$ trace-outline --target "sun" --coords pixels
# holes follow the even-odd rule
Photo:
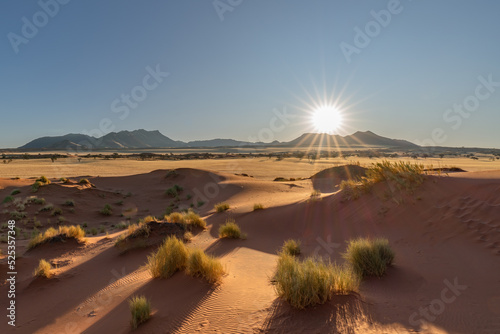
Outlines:
[[[325,133],[332,134],[337,131],[342,124],[342,115],[340,111],[336,107],[332,106],[323,106],[318,108],[313,112],[311,120],[314,127],[319,133]]]

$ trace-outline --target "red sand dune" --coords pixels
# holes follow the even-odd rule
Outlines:
[[[311,180],[284,182],[262,181],[247,177],[189,169],[177,169],[177,176],[165,177],[167,170],[125,177],[88,178],[96,187],[54,183],[43,187],[35,194],[30,193],[31,180],[0,180],[0,198],[4,198],[15,188],[22,190],[16,197],[35,195],[63,208],[63,214],[70,224],[88,224],[88,228],[105,225],[110,233],[108,240],[103,234],[89,236],[86,245],[73,242],[47,244],[24,253],[17,261],[18,280],[16,302],[18,306],[17,326],[14,331],[2,320],[0,333],[127,333],[131,331],[127,300],[133,295],[144,294],[152,301],[153,317],[134,332],[141,333],[404,333],[417,331],[427,333],[500,333],[500,172],[457,173],[449,176],[429,176],[414,194],[392,195],[387,184],[378,184],[371,193],[352,201],[344,201],[333,185],[332,192],[315,201],[308,200],[313,188]],[[293,238],[302,240],[303,256],[318,255],[341,263],[347,240],[358,236],[387,237],[396,253],[395,263],[384,277],[364,280],[359,294],[335,296],[325,304],[298,311],[277,299],[270,281],[276,262],[276,253],[285,239]],[[161,215],[172,200],[163,192],[174,184],[184,187],[180,209],[199,199],[206,202],[199,210],[208,222],[208,229],[195,235],[190,247],[200,247],[221,259],[227,272],[220,286],[213,288],[203,281],[178,273],[168,280],[152,279],[143,265],[152,249],[136,249],[123,254],[112,245],[122,231],[109,227],[131,216],[131,222],[146,215]],[[218,240],[217,229],[228,217],[234,218],[248,236],[246,240]],[[48,280],[32,278],[31,273],[41,257],[58,264],[54,277]],[[215,213],[212,206],[219,201],[227,201],[232,209],[223,213]],[[57,223],[50,213],[38,213],[44,228]],[[98,212],[106,202],[112,204],[113,216],[103,216]],[[1,308],[5,311],[7,286],[0,286]],[[6,261],[4,256],[0,261],[0,280],[5,281]],[[69,198],[75,201],[74,214],[61,204]],[[25,208],[30,218],[40,206],[30,205]],[[253,203],[263,203],[265,210],[253,211]],[[27,240],[18,242],[18,252],[24,252]],[[8,213],[1,212],[2,221],[8,221]],[[193,194],[190,200],[185,199],[186,194]],[[123,205],[113,204],[123,200]]]

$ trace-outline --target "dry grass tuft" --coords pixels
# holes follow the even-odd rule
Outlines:
[[[395,254],[391,248],[387,239],[381,238],[374,239],[374,240],[362,238],[359,238],[354,240],[350,240],[345,254],[343,255],[355,271],[362,276],[375,276],[380,277],[384,275],[388,266],[390,266],[394,260]]]
[[[188,251],[184,243],[174,236],[169,236],[159,248],[156,253],[154,253],[149,256],[147,266],[153,278],[168,278],[176,272],[185,268],[188,256]]]
[[[131,323],[132,328],[135,329],[141,324],[145,322],[150,318],[151,314],[151,303],[147,300],[145,296],[133,296],[129,301],[129,306],[131,313],[132,318]]]
[[[230,209],[230,205],[229,204],[225,202],[223,202],[215,204],[214,208],[218,213],[226,211]]]
[[[289,255],[296,256],[300,254],[301,253],[301,249],[300,248],[301,242],[296,240],[290,239],[285,241],[282,247],[282,252],[287,254]]]
[[[78,225],[76,226],[73,225],[69,226],[60,226],[57,230],[53,228],[49,228],[43,233],[38,234],[29,241],[28,245],[28,249],[32,249],[57,237],[72,238],[76,239],[77,241],[81,241],[85,236],[85,231]]]
[[[228,219],[225,224],[221,225],[219,229],[219,237],[222,238],[233,238],[237,239],[239,238],[244,239],[246,236],[242,233],[240,228],[236,223],[234,219]]]
[[[33,275],[35,277],[41,277],[50,278],[52,274],[51,273],[51,268],[52,268],[51,264],[44,259],[41,259],[37,268],[34,270]]]
[[[205,252],[200,249],[189,250],[189,255],[187,261],[186,271],[189,275],[197,277],[201,277],[208,281],[209,283],[214,284],[219,282],[224,274],[224,270],[222,265],[219,260],[212,256],[205,254]]]

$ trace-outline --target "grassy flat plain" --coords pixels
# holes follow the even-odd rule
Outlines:
[[[361,166],[367,167],[376,162],[384,159],[351,157],[347,159],[339,158],[323,158],[311,163],[305,158],[301,160],[297,158],[286,158],[281,160],[258,157],[260,158],[204,159],[190,160],[161,160],[145,161],[121,158],[114,160],[84,158],[79,162],[73,158],[60,159],[52,163],[50,159],[41,159],[25,160],[17,159],[7,164],[0,163],[0,176],[6,178],[20,177],[26,178],[44,175],[50,178],[86,176],[121,176],[139,174],[161,169],[188,168],[211,170],[216,172],[235,173],[245,173],[259,179],[266,180],[272,180],[277,177],[295,178],[304,177],[309,177],[315,173],[327,168],[346,164],[359,162]],[[386,159],[392,161],[409,161],[422,164],[426,167],[459,167],[467,171],[500,170],[500,160],[491,161],[486,158],[481,158],[477,160],[462,157],[452,158],[441,158],[416,159],[402,158]]]

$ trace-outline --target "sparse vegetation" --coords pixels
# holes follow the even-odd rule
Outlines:
[[[70,226],[61,226],[57,229],[52,228],[48,228],[44,233],[40,233],[30,240],[28,244],[28,249],[32,249],[42,244],[59,237],[69,238],[73,238],[79,241],[83,239],[85,235],[85,231],[78,225],[76,226],[72,225]]]
[[[218,213],[226,211],[230,208],[230,205],[229,204],[225,202],[223,202],[215,204],[214,208]]]
[[[345,254],[343,254],[344,258],[348,261],[356,272],[362,276],[375,276],[380,277],[384,275],[388,266],[392,264],[395,254],[391,248],[387,239],[382,238],[372,239],[359,238],[354,240],[350,240]]]
[[[198,249],[194,249],[189,251],[187,262],[186,271],[189,275],[203,278],[212,284],[219,282],[224,274],[224,270],[222,265],[219,260],[212,256],[205,254],[204,250]]]
[[[105,204],[104,208],[101,211],[100,209],[100,214],[107,216],[113,215],[112,214],[112,208],[110,204]]]
[[[151,314],[151,303],[147,300],[145,296],[133,296],[129,301],[129,308],[131,312],[132,319],[131,320],[131,325],[134,330],[141,324],[145,322],[150,318]]]
[[[385,160],[384,161],[375,163],[366,171],[366,177],[362,177],[359,179],[342,180],[340,187],[343,192],[344,198],[349,199],[358,199],[362,194],[370,192],[374,184],[384,181],[391,183],[400,190],[404,190],[412,193],[424,180],[424,166],[420,164],[415,164],[401,161],[397,162],[392,162]]]
[[[204,205],[206,203],[204,201],[198,200],[197,203],[197,207],[200,207]]]
[[[263,210],[264,208],[264,206],[263,205],[259,203],[255,203],[253,207],[254,212],[255,211],[259,210]]]
[[[148,261],[147,265],[151,275],[155,278],[168,278],[176,272],[185,268],[188,256],[188,251],[184,243],[174,236],[169,236],[159,248],[157,252],[148,256]]]
[[[184,218],[187,224],[191,224],[190,225],[199,227],[205,229],[206,227],[206,222],[200,216],[190,209],[189,209],[187,213],[184,216]]]
[[[51,264],[44,259],[41,259],[37,268],[36,267],[33,273],[34,278],[35,277],[41,277],[50,278],[51,274]]]
[[[279,254],[276,273],[273,282],[277,295],[286,300],[294,307],[300,309],[317,304],[322,304],[331,298],[333,294],[343,294],[358,291],[360,281],[359,276],[354,273],[350,267],[343,267],[324,262],[319,259],[309,258],[302,262],[295,257],[283,252]]]
[[[19,194],[21,191],[18,189],[14,189],[11,193],[12,196]]]
[[[180,186],[176,184],[175,185],[171,187],[166,190],[165,194],[170,197],[178,197],[178,195],[182,192],[183,188]]]
[[[54,208],[51,214],[53,216],[61,215],[63,212],[61,208]]]
[[[79,180],[79,184],[86,184],[84,185],[88,184],[91,184],[89,180],[85,178],[83,178]]]
[[[285,241],[282,247],[282,252],[287,254],[289,255],[296,256],[300,254],[301,252],[301,247],[300,249],[301,242],[296,240],[290,239]]]
[[[97,228],[94,227],[90,229],[90,233],[94,236],[98,234],[98,232]]]
[[[44,198],[39,198],[35,196],[32,196],[28,198],[26,202],[29,203],[37,204],[38,205],[44,205],[46,202]]]
[[[52,211],[54,208],[52,204],[47,204],[49,205],[46,205],[39,209],[41,210],[38,211],[43,212],[48,211]]]
[[[66,184],[70,182],[71,181],[67,178],[62,177],[58,180],[61,182]]]
[[[70,199],[68,200],[66,200],[63,204],[64,206],[68,206],[73,207],[75,206],[75,204],[74,200]]]
[[[6,196],[3,201],[2,203],[9,203],[13,201],[14,201],[14,197],[9,195],[10,196]]]
[[[221,225],[219,229],[219,237],[222,238],[233,238],[237,239],[239,238],[244,239],[246,236],[242,233],[240,228],[233,219],[228,219],[225,224]]]

